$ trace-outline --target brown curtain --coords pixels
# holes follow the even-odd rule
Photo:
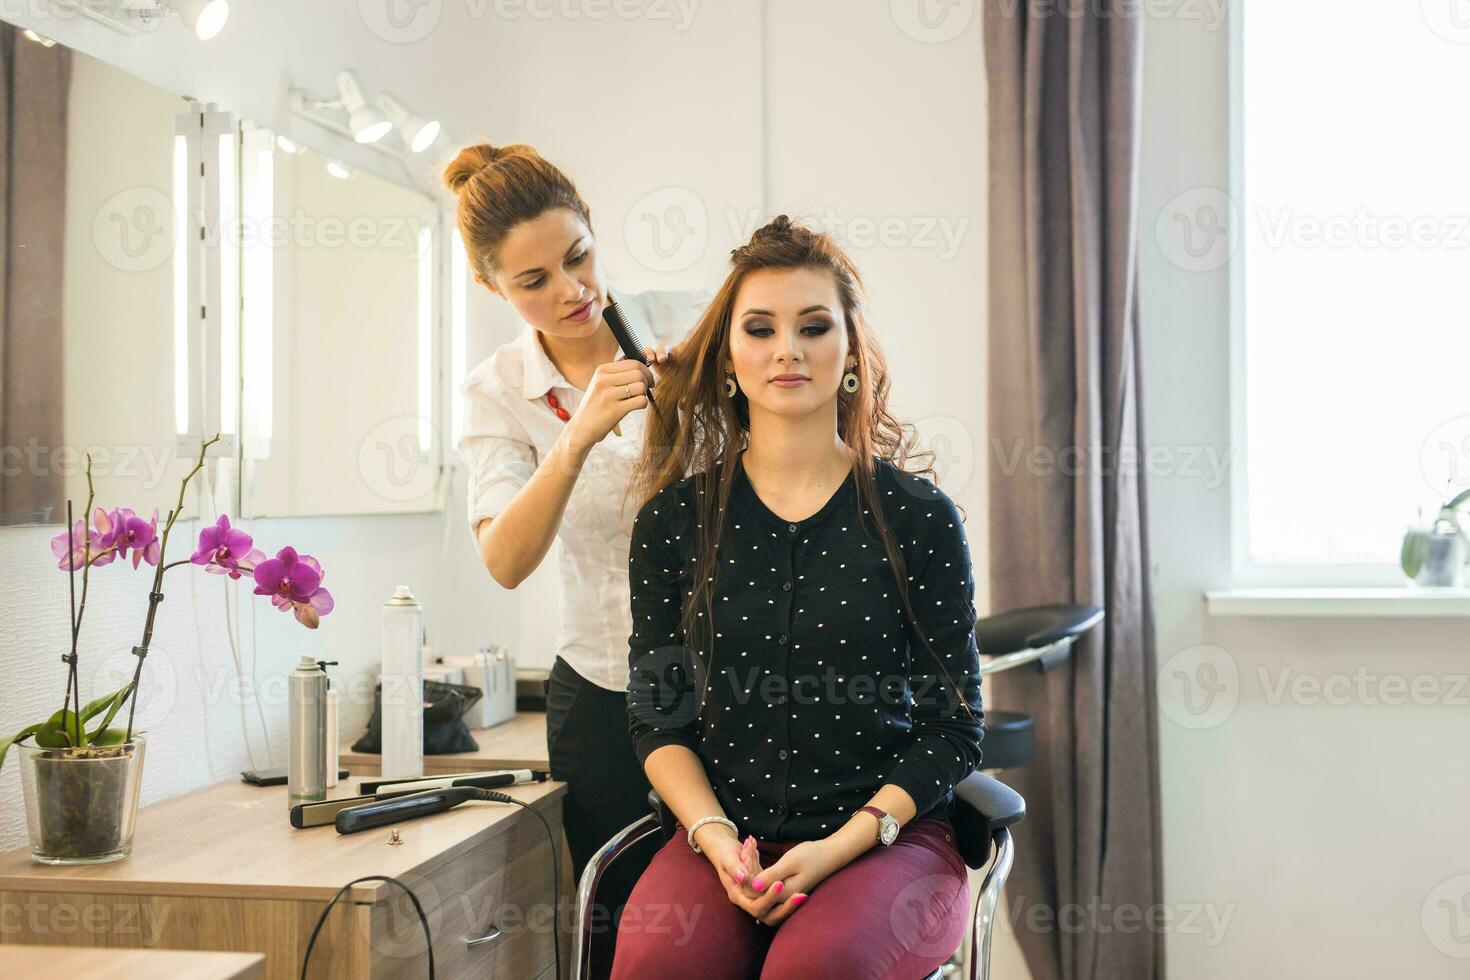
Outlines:
[[[63,443],[63,397],[62,292],[68,97],[71,73],[71,52],[60,44],[49,48],[28,39],[10,24],[0,24],[0,316],[0,520],[0,524],[65,522],[63,477],[47,464],[51,450]],[[30,452],[39,446],[46,455]]]
[[[1017,858],[1007,890],[1009,915],[1034,980],[1154,980],[1164,975],[1162,931],[1148,926],[1150,907],[1162,901],[1153,617],[1144,487],[1137,462],[1143,445],[1137,278],[1137,201],[1142,13],[1132,0],[987,0],[984,27],[989,93],[989,249],[990,585],[994,612],[1052,602],[1083,602],[1105,607],[1105,624],[1076,645],[1066,666],[1048,673],[1014,671],[997,674],[989,702],[1034,716],[1038,755],[1030,765],[1005,774],[1028,801],[1028,818],[1017,828]]]

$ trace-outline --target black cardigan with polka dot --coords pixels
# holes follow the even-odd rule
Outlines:
[[[953,787],[979,765],[982,719],[971,559],[959,509],[934,483],[875,456],[875,486],[891,531],[905,561],[911,608],[933,647],[932,655],[912,631],[882,542],[851,475],[814,515],[794,523],[777,516],[758,497],[740,464],[736,465],[713,593],[713,662],[709,658],[702,610],[687,647],[679,626],[682,607],[691,594],[696,540],[695,495],[704,481],[688,477],[665,488],[641,508],[633,528],[629,562],[633,631],[630,637],[629,727],[640,764],[661,745],[682,744],[697,753],[723,810],[745,834],[772,841],[817,839],[837,830],[886,783],[898,784],[914,799],[918,816],[948,818],[953,813]],[[699,711],[699,689],[708,681],[704,712]]]

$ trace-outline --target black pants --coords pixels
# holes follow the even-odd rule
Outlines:
[[[550,671],[547,686],[547,720],[549,761],[552,777],[569,784],[564,803],[564,827],[571,855],[574,889],[590,857],[622,828],[651,812],[647,800],[650,786],[633,750],[629,734],[625,692],[609,691],[587,680],[558,655]],[[635,883],[664,842],[658,834],[620,855],[599,883],[595,904],[587,910],[593,936],[590,962],[592,978],[604,978],[610,975],[618,919]]]

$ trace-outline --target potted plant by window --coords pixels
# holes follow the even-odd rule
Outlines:
[[[1410,527],[1406,533],[1401,549],[1401,569],[1414,584],[1433,587],[1458,587],[1463,584],[1464,566],[1470,555],[1470,539],[1460,521],[1459,509],[1470,497],[1470,489],[1457,495],[1442,506],[1430,525]]]
[[[269,595],[277,609],[293,611],[298,621],[314,630],[334,602],[322,583],[323,571],[315,559],[286,547],[272,559],[254,545],[250,534],[231,526],[225,514],[201,531],[196,549],[190,557],[167,563],[168,542],[190,482],[204,465],[205,453],[218,436],[202,445],[198,461],[181,482],[178,501],[160,529],[157,508],[146,521],[129,508],[95,509],[90,456],[87,463],[88,516],[74,522],[68,501],[68,528],[50,542],[60,569],[67,572],[71,602],[70,650],[60,658],[68,667],[63,707],[44,721],[29,725],[0,744],[0,767],[12,745],[19,755],[32,860],[49,864],[100,863],[122,859],[130,854],[146,740],[144,732],[133,730],[136,696],[160,603],[165,572],[189,564],[236,579],[248,574],[254,578],[256,595]],[[145,563],[154,569],[141,642],[131,650],[137,659],[131,680],[120,689],[82,704],[78,678],[78,650],[91,570],[130,558],[135,570]],[[128,709],[126,725],[114,724],[125,705]],[[78,602],[77,570],[82,571]]]

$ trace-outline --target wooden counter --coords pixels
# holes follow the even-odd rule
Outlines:
[[[0,975],[19,978],[48,976],[63,977],[67,980],[239,980],[254,980],[264,976],[264,957],[259,954],[135,949],[8,945],[0,947]]]
[[[430,922],[439,977],[554,978],[552,848],[563,853],[562,806],[566,784],[553,781],[505,788],[509,795],[534,807],[548,822],[553,840],[533,813],[512,803],[468,803],[444,813],[396,825],[404,843],[390,845],[388,827],[343,837],[331,826],[297,830],[288,825],[285,787],[254,787],[235,779],[140,809],[131,857],[111,864],[61,867],[34,864],[26,847],[0,855],[0,906],[16,910],[20,927],[0,930],[0,943],[215,950],[265,953],[267,978],[297,978],[310,934],[326,902],[348,881],[371,874],[397,877],[418,895]],[[422,929],[407,896],[388,882],[355,884],[331,912],[312,954],[310,977],[424,977],[428,971]],[[331,797],[355,795],[357,780],[348,780],[328,792]]]

